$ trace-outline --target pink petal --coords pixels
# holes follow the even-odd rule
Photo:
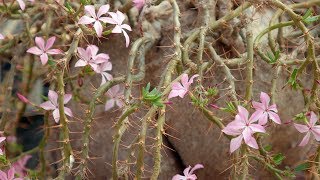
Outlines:
[[[88,63],[87,62],[82,60],[83,59],[80,59],[76,62],[75,67],[82,67],[87,65]]]
[[[35,46],[30,48],[26,51],[29,53],[36,55],[40,55],[44,52],[37,47]]]
[[[122,30],[120,26],[118,25],[116,25],[112,31],[112,33],[122,33]]]
[[[49,100],[51,101],[54,106],[55,104],[56,108],[58,105],[57,101],[58,103],[58,95],[55,91],[49,90],[48,95]]]
[[[45,51],[45,42],[43,38],[41,37],[36,37],[35,40],[36,45],[41,49],[39,50]]]
[[[0,40],[3,40],[5,38],[4,35],[3,36],[0,32]]]
[[[1,170],[0,171],[0,179],[3,180],[7,180],[8,178],[6,173]]]
[[[184,169],[183,174],[187,177],[190,173],[189,172],[191,168],[190,164],[188,167]]]
[[[265,111],[267,109],[265,109],[263,104],[258,102],[253,101],[252,104],[254,109],[255,108],[257,110],[261,110]]]
[[[114,107],[115,102],[114,99],[109,99],[106,103],[105,107],[105,111],[107,111]]]
[[[250,129],[254,132],[252,133],[256,132],[265,133],[266,131],[264,127],[259,124],[250,124],[249,128],[250,126]]]
[[[87,16],[83,16],[79,19],[78,24],[90,24],[96,21],[95,19]]]
[[[171,98],[179,96],[179,97],[183,98],[186,93],[186,91],[184,90],[171,90],[171,92],[169,94],[168,99],[172,99]]]
[[[59,109],[55,109],[53,112],[53,116],[56,123],[58,124],[60,119],[60,114]]]
[[[200,75],[196,74],[192,76],[188,82],[189,85],[193,83],[194,78],[195,78],[199,76]]]
[[[117,10],[116,15],[117,13],[117,21],[119,25],[123,23],[122,22],[125,20],[125,15],[121,12]]]
[[[260,97],[260,99],[262,103],[263,104],[265,109],[267,109],[269,105],[270,101],[270,99],[269,95],[263,92],[261,92]]]
[[[71,117],[73,117],[73,114],[70,108],[66,107],[64,107],[64,110],[65,114]]]
[[[311,110],[310,121],[310,125],[313,126],[315,125],[318,119],[316,114],[312,111]]]
[[[320,126],[315,126],[314,129],[313,127],[311,131],[317,141],[320,141]]]
[[[120,23],[119,22],[119,21],[116,13],[112,12],[108,12],[108,13],[112,18],[115,23],[113,24],[122,24]],[[112,23],[111,22],[111,24],[112,24]]]
[[[194,171],[198,169],[204,168],[205,167],[201,164],[196,164],[191,170],[189,174],[193,174]]]
[[[15,171],[14,167],[11,167],[8,171],[8,179],[10,180],[14,179],[14,175]]]
[[[188,85],[188,74],[183,74],[181,77],[181,83],[183,87],[187,87],[186,86],[188,87],[189,83]]]
[[[96,19],[95,7],[91,5],[86,5],[85,8],[85,12],[95,19]]]
[[[49,101],[47,101],[39,105],[40,107],[46,110],[52,110],[56,109],[55,105],[54,105]]]
[[[310,136],[310,132],[308,132],[304,137],[300,143],[299,146],[304,146],[309,142]]]
[[[107,61],[111,58],[110,57],[109,55],[104,53],[101,53],[96,56],[95,57],[95,63],[99,64],[100,63],[109,62]]]
[[[17,95],[20,100],[25,103],[29,103],[30,102],[26,97],[19,93],[17,93]]]
[[[255,149],[258,149],[258,145],[254,137],[252,137],[246,142],[245,142],[247,145]]]
[[[239,105],[238,107],[238,111],[239,113],[238,114],[242,120],[242,121],[247,122],[248,120],[249,113],[248,112],[245,108]]]
[[[263,112],[263,113],[260,117],[258,124],[263,125],[267,124],[268,120],[268,113]]]
[[[84,61],[88,61],[91,57],[91,53],[90,55],[85,49],[78,47],[77,50],[79,54],[80,57],[84,59]],[[89,50],[87,46],[88,52],[90,49]]]
[[[52,37],[51,37],[47,40],[45,48],[45,50],[49,50],[53,45],[55,41],[56,37],[54,36]]]
[[[295,128],[301,133],[304,133],[309,131],[309,127],[305,125],[298,124],[294,123]]]
[[[260,110],[256,110],[251,116],[249,120],[251,124],[252,123],[258,121],[260,119],[264,112]]]
[[[182,87],[181,83],[177,82],[173,82],[175,83],[172,83],[172,88],[171,86],[172,90],[185,90],[183,86]]]
[[[241,146],[241,144],[243,137],[241,134],[240,136],[239,136],[235,138],[231,139],[230,146],[230,153],[232,153],[236,150]]]
[[[247,127],[243,130],[242,134],[245,142],[248,142],[251,138],[253,133],[251,129]]]
[[[281,121],[279,116],[277,115],[279,114],[274,113],[276,112],[270,111],[268,113],[270,119],[276,123],[279,124],[281,124]]]
[[[134,6],[139,10],[144,6],[145,2],[145,0],[133,0]]]
[[[276,104],[274,104],[270,106],[269,107],[268,109],[275,112],[276,114],[278,112]]]
[[[130,26],[126,24],[122,24],[120,27],[123,29],[125,29],[129,31],[133,31],[132,30]]]
[[[128,34],[124,31],[123,30],[124,37],[125,35],[126,47],[128,47],[130,43],[130,40]]]
[[[114,19],[107,17],[100,17],[99,20],[105,23],[113,24],[117,24],[117,23]]]
[[[45,51],[49,54],[55,55],[58,54],[62,54],[62,51],[59,49],[52,49]]]
[[[94,24],[94,28],[96,32],[98,37],[101,37],[102,35],[103,28],[100,22],[98,21],[97,20]]]
[[[90,55],[87,57],[91,58],[89,57],[96,57],[97,53],[98,53],[99,49],[96,45],[88,45],[87,50],[86,50],[88,55]],[[98,23],[101,25],[101,24],[99,21]]]
[[[106,5],[102,5],[99,9],[97,15],[98,18],[102,15],[107,13],[109,11],[110,7],[110,5],[108,4]]]
[[[17,1],[19,5],[21,10],[24,10],[25,8],[25,4],[23,0],[17,0]]]
[[[6,137],[0,137],[0,143],[1,143],[6,140]]]
[[[119,99],[116,100],[116,105],[120,108],[124,106],[124,103]]]
[[[40,54],[40,58],[42,65],[45,65],[47,63],[48,59],[48,55],[45,53],[41,55]]]
[[[178,174],[174,176],[173,176],[172,180],[184,180],[185,178],[186,177]]]
[[[72,94],[65,94],[64,97],[64,104],[66,104],[71,100],[72,96]]]

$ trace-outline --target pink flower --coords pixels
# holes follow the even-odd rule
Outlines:
[[[110,71],[112,70],[112,66],[111,62],[107,62],[109,61],[106,62],[99,65],[95,72],[100,73],[102,77],[102,81],[100,85],[101,86],[107,82],[107,80],[109,80],[113,79],[113,76],[105,71]]]
[[[107,111],[114,107],[116,105],[120,108],[124,106],[124,104],[121,99],[121,98],[123,95],[123,90],[120,90],[120,86],[118,85],[116,85],[112,87],[107,91],[106,95],[107,94],[108,99],[105,106],[105,111]]]
[[[6,139],[6,137],[0,137],[0,144],[2,144]],[[4,153],[1,147],[0,149],[0,155],[3,155]]]
[[[81,17],[79,20],[78,24],[92,24],[93,22],[93,26],[99,38],[100,37],[102,36],[103,28],[101,22],[107,23],[108,22],[108,18],[106,17],[100,17],[105,14],[109,11],[110,6],[108,5],[102,5],[99,9],[97,14],[96,15],[95,8],[93,5],[86,5],[85,8],[86,15]]]
[[[270,101],[270,97],[266,93],[262,92],[261,91],[260,98],[261,103],[253,101],[252,104],[253,106],[256,110],[253,115],[259,117],[259,124],[261,125],[265,125],[267,122],[269,117],[272,121],[273,121],[278,124],[281,124],[281,122],[280,118],[277,113],[278,111],[276,105],[276,104],[269,106]]]
[[[129,30],[127,31],[132,31],[131,27],[129,25],[125,24],[123,24],[124,19],[125,21],[125,16],[122,12],[118,11],[116,13],[112,12],[109,12],[109,15],[113,18],[111,19],[110,17],[108,23],[116,25],[112,31],[112,33],[123,33],[125,37],[126,43],[126,47],[128,47],[130,42],[129,36],[128,35],[124,29]]]
[[[19,5],[21,10],[24,10],[25,8],[25,4],[23,0],[15,0],[17,1]],[[34,2],[34,0],[27,0],[30,2]]]
[[[310,138],[310,134],[312,133],[316,140],[319,141],[320,141],[320,125],[315,125],[318,119],[318,118],[314,112],[311,112],[310,118],[310,122],[307,122],[307,125],[298,124],[294,123],[295,128],[301,133],[307,133],[302,140],[299,145],[300,146],[304,146],[308,143]]]
[[[60,115],[58,104],[58,95],[55,91],[49,90],[48,97],[49,99],[50,100],[43,103],[39,106],[46,110],[53,110],[53,116],[56,123],[59,123]],[[64,97],[64,104],[66,104],[71,100],[72,96],[71,94],[65,94]],[[71,109],[64,107],[64,110],[65,114],[71,117],[73,117],[73,115]]]
[[[15,170],[14,167],[11,167],[6,174],[5,172],[4,172],[0,170],[0,180],[23,180],[23,178],[14,178],[15,174]]]
[[[253,115],[248,119],[249,115],[249,113],[244,107],[240,106],[238,106],[238,113],[235,117],[235,120],[229,123],[222,131],[223,132],[228,135],[235,136],[239,136],[237,137],[232,139],[230,145],[230,151],[231,153],[238,149],[241,145],[242,141],[244,138],[244,142],[249,146],[253,148],[258,149],[258,147],[257,143],[255,139],[252,135],[256,132],[259,132],[264,133],[265,131],[264,127],[259,124],[252,124],[257,121],[258,121],[258,117]]]
[[[145,4],[145,0],[133,0],[134,6],[138,9],[140,10],[144,5]]]
[[[0,32],[0,40],[4,39],[5,38]]]
[[[104,63],[109,61],[108,60],[110,59],[108,54],[104,54],[104,53],[97,54],[99,50],[99,49],[97,46],[93,45],[88,45],[85,51],[83,48],[79,48],[77,49],[80,57],[80,59],[76,62],[75,67],[82,67],[88,65],[90,65],[94,71],[96,71],[98,67],[98,64]]]
[[[179,97],[184,98],[185,94],[189,91],[189,86],[193,83],[193,79],[199,76],[200,75],[193,75],[188,81],[188,74],[183,74],[181,78],[181,83],[177,82],[173,83],[172,85],[172,89],[168,97],[168,99],[179,96]]]
[[[32,157],[31,155],[28,155],[24,156],[20,159],[14,163],[12,164],[12,168],[13,166],[16,172],[19,176],[20,177],[25,177],[27,174],[27,168],[25,166],[30,158]]]
[[[35,38],[35,42],[37,46],[32,47],[26,51],[29,53],[40,56],[41,61],[44,66],[47,63],[48,59],[48,54],[54,55],[58,54],[62,54],[62,51],[58,49],[50,49],[53,45],[55,41],[56,37],[55,36],[48,38],[47,42],[41,37],[37,37]]]
[[[200,169],[205,167],[201,164],[196,164],[191,170],[191,166],[188,166],[183,172],[184,176],[178,174],[173,177],[172,180],[196,180],[197,178],[198,177],[194,174],[193,173],[195,170]]]

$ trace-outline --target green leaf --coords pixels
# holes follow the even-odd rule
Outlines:
[[[266,145],[265,147],[264,145],[264,150],[268,152],[272,150],[272,146],[270,145]]]
[[[149,82],[147,85],[147,86],[142,88],[142,94],[143,98],[142,96],[143,101],[150,103],[153,105],[160,107],[163,107],[164,106],[161,100],[162,94],[155,88],[150,92],[149,93],[150,89],[150,85],[151,86]]]
[[[273,156],[273,160],[276,165],[280,165],[285,158],[285,156],[283,154],[279,153]]]
[[[269,64],[275,64],[280,57],[280,51],[278,50],[276,51],[274,52],[276,53],[267,52],[267,54],[266,54],[268,58],[269,62]]]
[[[65,2],[65,6],[67,9],[69,13],[74,13],[75,12],[70,3],[69,2]]]
[[[232,102],[226,102],[227,106],[224,108],[220,108],[224,111],[229,112],[235,114],[237,113],[237,109]]]
[[[309,17],[312,13],[312,8],[309,8],[306,12],[302,18],[305,19]]]
[[[295,68],[290,76],[290,77],[288,81],[288,82],[293,88],[294,89],[296,90],[299,86],[296,81],[298,69],[296,68]]]
[[[318,16],[312,16],[305,19],[303,19],[304,23],[308,24],[312,24],[310,23],[315,22],[319,20],[320,19],[320,15],[316,15]]]
[[[219,90],[217,89],[219,88],[214,87],[213,88],[209,88],[206,92],[205,95],[211,97],[218,95]]]
[[[299,172],[304,171],[310,168],[311,166],[312,165],[308,162],[304,162],[306,163],[303,163],[295,167],[294,170],[295,172]]]

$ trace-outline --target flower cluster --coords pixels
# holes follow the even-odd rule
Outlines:
[[[253,102],[253,106],[256,110],[249,118],[249,114],[248,110],[241,106],[238,106],[238,113],[235,117],[234,121],[231,122],[221,131],[228,135],[234,136],[238,136],[232,139],[231,138],[230,147],[230,151],[231,153],[238,149],[241,145],[243,140],[249,146],[255,149],[258,149],[258,145],[254,136],[252,136],[256,133],[265,133],[266,131],[264,126],[267,122],[269,118],[276,123],[281,124],[280,118],[277,113],[276,105],[269,106],[270,101],[270,97],[265,93],[261,91],[260,98],[261,102]]]
[[[116,26],[112,29],[112,33],[122,33],[125,37],[126,43],[126,47],[128,47],[130,42],[129,37],[126,31],[124,30],[132,31],[131,27],[127,24],[123,24],[124,19],[125,21],[125,16],[122,12],[118,11],[116,13],[112,12],[108,12],[110,8],[110,5],[106,4],[108,5],[102,5],[99,9],[97,13],[96,14],[95,7],[92,5],[86,5],[85,8],[86,15],[85,15],[80,18],[78,23],[86,25],[93,24],[93,26],[99,38],[100,36],[101,38],[103,31],[103,25],[100,23],[108,23]],[[108,14],[111,18],[104,15]]]

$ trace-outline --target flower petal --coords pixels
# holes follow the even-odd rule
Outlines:
[[[130,43],[130,40],[128,34],[124,31],[123,30],[124,37],[125,35],[126,47],[128,47]]]
[[[107,111],[114,107],[115,103],[115,100],[114,99],[110,99],[108,100],[107,101],[105,107],[105,111]]]
[[[260,99],[262,103],[263,104],[265,109],[267,109],[269,105],[270,101],[270,99],[269,95],[263,92],[261,92],[260,97]]]
[[[316,114],[312,111],[311,110],[310,121],[310,125],[313,126],[315,125],[318,119]]]
[[[196,74],[194,75],[189,79],[188,83],[189,85],[193,83],[194,78],[198,77],[200,75]]]
[[[35,40],[36,45],[41,49],[39,50],[45,51],[45,42],[43,38],[41,37],[36,37]]]
[[[48,55],[49,54],[53,55],[62,54],[62,51],[59,49],[50,49],[46,51]]]
[[[249,146],[255,149],[258,149],[258,145],[254,137],[250,136],[252,137],[246,142],[245,143]]]
[[[55,109],[53,112],[53,116],[56,123],[58,124],[60,119],[60,114],[59,109]]]
[[[204,168],[205,167],[201,164],[196,164],[191,170],[189,173],[189,174],[193,174],[194,171],[198,169]]]
[[[265,133],[266,131],[264,127],[259,124],[250,124],[249,128],[250,126],[250,129],[254,132],[252,133],[256,132]]]
[[[112,33],[122,33],[122,30],[120,26],[118,25],[116,25],[112,31]]]
[[[98,37],[101,37],[102,35],[103,28],[100,22],[98,21],[97,20],[94,24],[94,28],[96,32]]]
[[[268,114],[270,119],[276,123],[279,124],[281,124],[281,122],[280,118],[277,113],[273,112],[274,111],[269,111]]]
[[[309,142],[310,136],[310,132],[308,132],[304,137],[300,143],[299,146],[304,146]]]
[[[76,62],[75,67],[82,67],[87,65],[87,62],[82,60],[83,59],[80,59]]]
[[[14,178],[15,171],[14,167],[12,167],[8,170],[7,177],[8,175],[8,180],[13,180]]]
[[[21,10],[24,10],[25,8],[25,4],[23,0],[17,0],[17,1],[19,5]]]
[[[261,118],[264,113],[264,112],[260,110],[256,110],[251,116],[249,120],[251,124],[252,123],[258,121],[260,118],[261,120]]]
[[[70,108],[66,107],[64,107],[64,110],[65,114],[71,117],[73,117],[73,114]]]
[[[57,101],[58,103],[58,95],[55,91],[49,90],[48,95],[49,100],[51,101],[54,106],[55,104],[56,108],[58,105]]]
[[[83,16],[79,19],[78,24],[90,24],[96,21],[95,19],[87,16]]]
[[[235,138],[231,139],[230,146],[230,153],[232,153],[236,150],[241,146],[241,144],[243,137],[241,134],[240,136],[239,136]]]
[[[268,120],[268,113],[264,112],[263,113],[260,117],[258,124],[263,125],[267,124]]]
[[[305,125],[299,124],[294,123],[295,128],[301,133],[304,133],[309,131],[309,127]]]
[[[242,134],[245,142],[248,142],[251,138],[253,133],[251,129],[252,128],[247,127],[243,130]]]
[[[45,52],[44,54],[40,55],[40,59],[43,66],[44,65],[48,62],[48,56]]]
[[[247,122],[248,120],[249,112],[243,107],[239,105],[238,107],[238,111],[239,113],[238,114],[242,120],[242,121]]]
[[[66,104],[71,100],[72,96],[72,94],[65,94],[64,97],[64,104]]]
[[[52,37],[50,37],[47,41],[45,46],[45,50],[49,50],[53,45],[55,41],[56,37],[54,36]]]
[[[40,107],[46,110],[52,110],[56,109],[55,105],[54,105],[49,101],[47,101],[39,105]]]
[[[29,48],[27,51],[27,52],[35,55],[39,55],[44,54],[42,53],[44,52],[37,47],[36,46]]]
[[[85,8],[85,12],[89,15],[95,19],[96,19],[95,7],[92,5],[86,5]]]
[[[178,174],[174,176],[173,176],[172,180],[185,180],[186,178],[186,177]]]
[[[263,104],[258,102],[253,101],[252,104],[253,108],[257,110],[261,110],[264,111],[267,109],[265,109]]]
[[[102,5],[99,9],[97,15],[98,18],[104,14],[105,14],[109,11],[110,7],[110,5],[108,4],[106,5]]]
[[[120,27],[123,29],[125,29],[129,31],[133,31],[132,30],[130,26],[126,24],[122,24]]]

